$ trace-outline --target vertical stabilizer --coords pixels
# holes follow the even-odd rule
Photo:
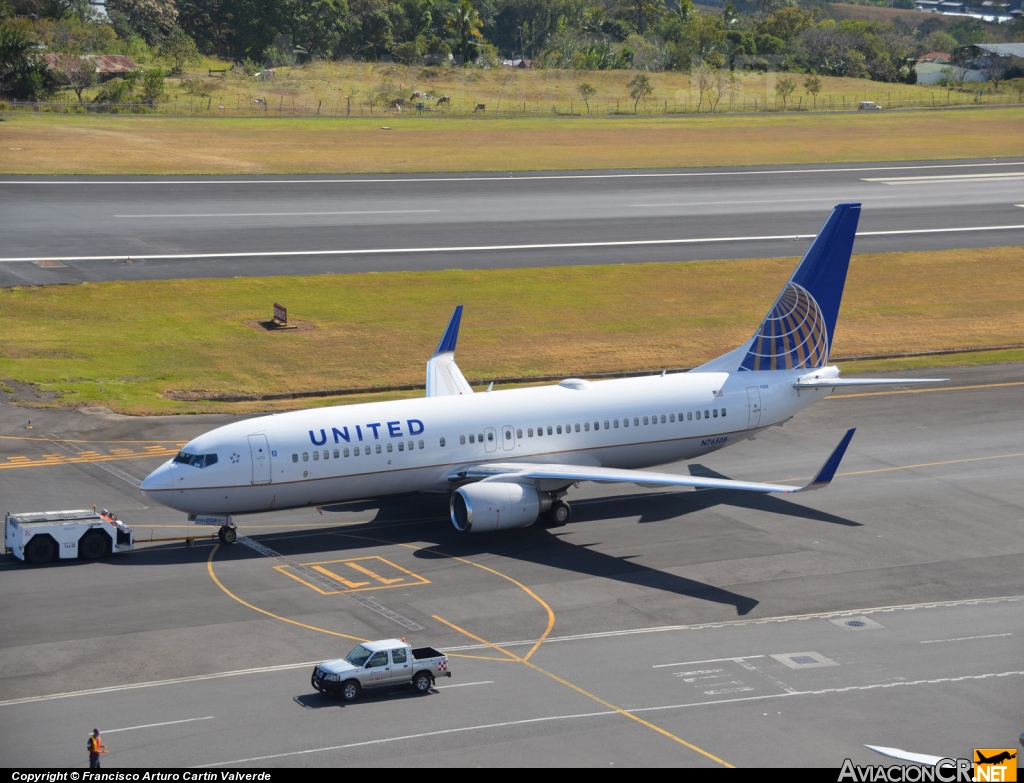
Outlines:
[[[767,370],[817,368],[827,365],[862,205],[855,202],[837,205],[781,293],[753,338],[740,365],[739,370]]]

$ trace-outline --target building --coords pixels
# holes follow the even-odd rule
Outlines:
[[[49,53],[42,56],[44,60],[52,70],[66,70],[78,61],[91,63],[94,68],[100,82],[107,81],[114,78],[122,78],[129,72],[142,70],[139,66],[124,55],[73,55]]]

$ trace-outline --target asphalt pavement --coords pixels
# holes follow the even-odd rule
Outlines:
[[[1019,650],[1024,624],[1022,421],[1019,413],[1024,365],[943,370],[950,382],[934,387],[853,391],[836,395],[756,439],[669,469],[765,481],[797,480],[813,474],[847,426],[859,428],[834,484],[824,491],[783,498],[585,485],[570,494],[574,518],[564,529],[532,527],[491,536],[460,536],[445,517],[444,502],[412,497],[381,504],[298,510],[241,518],[239,532],[259,545],[155,542],[121,557],[32,568],[1,558],[0,765],[85,766],[85,734],[98,725],[111,751],[106,768],[166,765],[289,766],[719,766],[826,766],[883,762],[863,745],[885,745],[933,755],[969,755],[973,747],[1013,747],[1024,725],[1024,668]],[[37,410],[0,406],[0,487],[8,511],[105,506],[133,525],[140,539],[202,534],[171,509],[151,507],[133,484],[185,441],[231,417],[127,417],[100,411]],[[450,652],[454,676],[426,697],[395,689],[344,706],[317,694],[308,683],[313,662],[342,655],[359,639],[396,636]],[[336,592],[296,579],[295,565],[316,564],[339,580]],[[412,633],[354,596],[359,594],[423,627]]]
[[[0,186],[0,286],[110,280],[286,275],[420,269],[519,267],[801,255],[836,203],[859,200],[864,206],[857,244],[858,253],[1013,245],[1024,241],[1024,159],[1001,159],[661,171],[562,172],[447,175],[315,177],[2,177]]]

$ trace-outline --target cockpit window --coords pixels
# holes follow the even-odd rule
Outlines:
[[[193,454],[189,454],[183,451],[178,453],[173,460],[174,463],[188,465],[201,468],[213,465],[217,463],[218,459],[216,454],[197,455]]]

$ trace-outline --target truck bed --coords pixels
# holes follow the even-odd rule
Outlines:
[[[437,650],[431,647],[412,648],[412,653],[414,660],[419,661],[435,658],[444,657],[444,654]]]

